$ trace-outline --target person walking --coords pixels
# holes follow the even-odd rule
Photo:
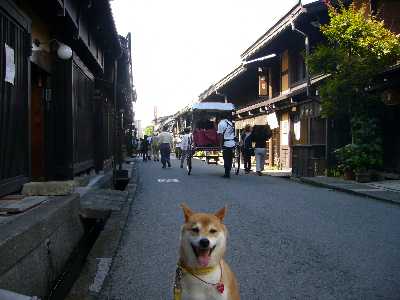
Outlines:
[[[222,176],[225,178],[230,178],[230,174],[232,166],[233,156],[233,151],[236,144],[235,138],[235,134],[234,125],[232,121],[232,114],[230,111],[225,113],[225,114],[218,124],[218,128],[217,132],[219,137],[220,145],[222,149],[223,153],[224,165],[225,174]]]
[[[175,142],[174,140],[175,146],[175,154],[177,159],[180,160],[181,158],[182,151],[181,146],[181,138],[179,134],[175,137]]]
[[[261,176],[264,169],[266,153],[266,141],[270,139],[272,135],[272,132],[268,124],[266,125],[255,125],[252,132],[251,137],[252,135],[252,140],[255,144],[255,148],[254,150],[255,154],[256,166],[256,173],[260,176]]]
[[[252,130],[251,125],[247,124],[244,129],[244,131],[241,136],[241,147],[244,164],[245,173],[247,174],[250,172],[251,168],[251,156],[254,156],[254,150],[252,146]]]
[[[147,137],[147,135],[144,135],[144,137],[141,143],[141,149],[143,157],[143,161],[147,161],[148,159],[148,155],[149,147]]]
[[[159,161],[159,145],[158,136],[156,135],[154,135],[152,139],[151,150],[152,148],[152,154],[154,161]]]
[[[161,158],[162,168],[166,168],[166,164],[169,167],[171,167],[170,156],[171,150],[173,146],[173,138],[172,134],[168,132],[168,126],[164,126],[162,131],[158,136],[158,140],[160,147]]]
[[[192,136],[189,128],[185,128],[184,131],[184,135],[182,136],[181,145],[181,152],[182,150],[181,157],[180,168],[183,168],[183,164],[185,160],[188,156],[189,155],[191,150],[189,150],[192,142]]]
[[[152,136],[149,136],[147,137],[148,151],[146,155],[147,155],[147,160],[150,160],[151,161],[152,145]]]

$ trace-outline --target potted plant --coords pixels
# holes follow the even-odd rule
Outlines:
[[[334,152],[337,158],[339,163],[338,166],[338,170],[342,172],[343,174],[344,179],[349,180],[354,180],[355,178],[355,172],[354,174],[355,166],[355,161],[354,157],[355,157],[354,145],[353,144],[349,144],[337,149]]]

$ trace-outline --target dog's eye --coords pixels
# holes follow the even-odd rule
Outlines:
[[[193,231],[191,232],[198,233],[199,233],[199,228],[196,227],[191,229]]]
[[[209,231],[212,235],[213,234],[217,233],[217,230],[213,229],[209,229],[211,230]]]

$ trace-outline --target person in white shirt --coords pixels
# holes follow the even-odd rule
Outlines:
[[[181,139],[180,135],[177,135],[175,138],[175,154],[177,159],[179,160],[181,157],[182,150],[181,147]]]
[[[163,130],[158,136],[158,141],[160,148],[161,158],[162,168],[166,168],[166,164],[168,164],[168,167],[171,167],[170,156],[171,151],[173,144],[173,138],[172,134],[168,132],[168,126],[164,126]]]
[[[154,135],[152,139],[151,147],[152,151],[152,153],[154,161],[158,161],[160,160],[159,155],[159,145],[158,136],[156,135]]]
[[[233,151],[236,144],[235,137],[235,132],[234,125],[232,121],[232,112],[227,112],[218,124],[218,128],[217,132],[219,136],[221,148],[222,148],[223,152],[224,165],[225,173],[223,176],[225,178],[230,178],[230,174],[232,166],[233,156]]]
[[[183,164],[185,160],[188,156],[189,154],[190,148],[189,148],[192,142],[192,136],[189,128],[185,128],[184,131],[184,135],[182,136],[181,143],[181,151],[182,149],[181,158],[181,162],[180,167],[183,168]]]

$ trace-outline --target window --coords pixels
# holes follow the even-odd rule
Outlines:
[[[304,59],[301,53],[300,52],[296,52],[292,54],[290,64],[291,71],[290,73],[291,77],[290,79],[291,85],[292,85],[303,82],[305,80],[306,76],[306,71]]]

